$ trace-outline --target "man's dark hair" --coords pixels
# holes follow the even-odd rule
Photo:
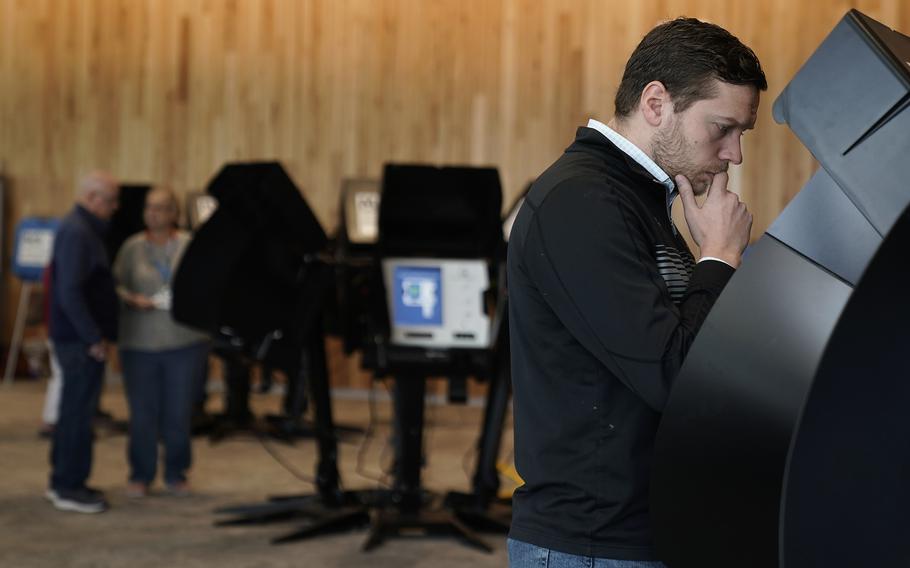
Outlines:
[[[655,27],[644,37],[628,60],[615,100],[615,114],[620,117],[628,117],[638,105],[644,87],[652,81],[660,81],[670,94],[676,112],[682,112],[698,100],[714,97],[713,79],[736,85],[752,85],[762,91],[767,89],[767,82],[759,61],[754,52],[737,38],[719,26],[690,18],[678,18]]]

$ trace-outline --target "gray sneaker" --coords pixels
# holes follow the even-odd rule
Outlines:
[[[46,498],[51,501],[55,508],[59,510],[91,514],[104,512],[108,508],[108,504],[101,492],[85,488],[74,490],[55,489],[49,488],[45,494]]]

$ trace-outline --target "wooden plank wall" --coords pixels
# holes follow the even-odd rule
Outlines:
[[[755,215],[754,235],[759,236],[815,169],[813,160],[789,132],[771,120],[771,101],[848,8],[855,7],[897,29],[910,33],[910,2],[903,0],[740,0],[69,0],[0,0],[0,160],[7,183],[4,248],[7,259],[12,225],[24,215],[62,215],[70,206],[75,178],[94,167],[107,168],[126,181],[168,183],[181,193],[200,189],[226,160],[275,159],[283,162],[328,230],[337,226],[339,181],[346,177],[377,177],[386,161],[498,165],[507,203],[559,154],[588,117],[610,118],[614,91],[628,55],[646,31],[663,19],[688,14],[728,27],[759,54],[770,80],[756,131],[745,138],[746,163],[731,178]],[[8,338],[18,283],[6,276],[2,336]],[[356,373],[345,383],[364,384]]]

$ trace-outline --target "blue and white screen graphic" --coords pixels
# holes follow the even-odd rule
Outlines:
[[[441,267],[411,267],[399,266],[394,268],[393,278],[394,282],[394,309],[396,325],[442,325],[442,290]]]

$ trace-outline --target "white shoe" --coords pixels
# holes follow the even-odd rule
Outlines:
[[[58,490],[48,489],[44,494],[53,504],[58,510],[76,512],[88,514],[94,514],[104,512],[108,507],[107,502],[102,494],[87,489],[71,490]]]

